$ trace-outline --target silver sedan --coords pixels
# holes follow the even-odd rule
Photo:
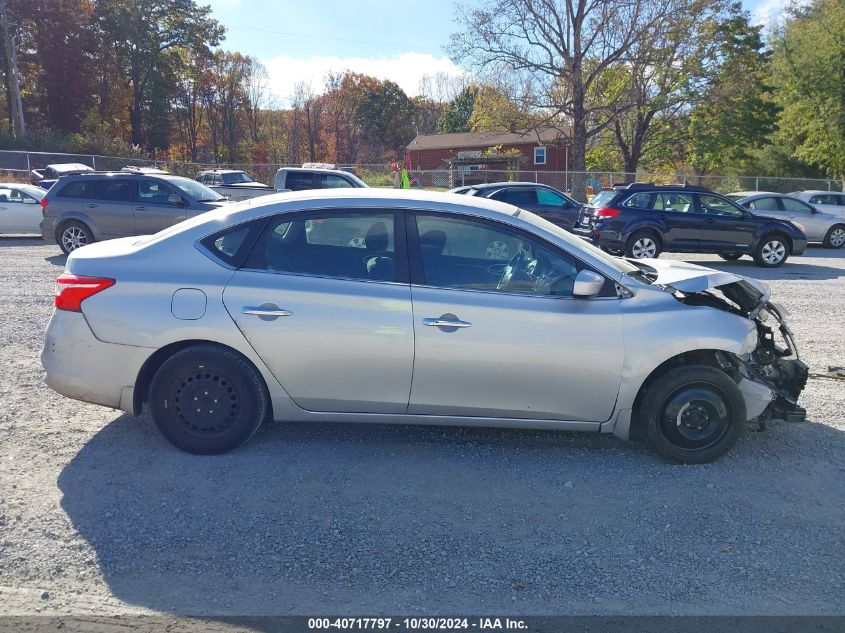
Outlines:
[[[807,236],[808,242],[820,243],[829,248],[842,248],[845,244],[845,217],[839,216],[819,210],[814,206],[793,196],[768,192],[739,192],[728,195],[740,205],[757,215],[786,220],[798,226]]]
[[[49,385],[63,395],[139,414],[146,404],[158,428],[176,447],[195,453],[221,453],[243,444],[264,420],[405,423],[571,430],[643,437],[662,457],[675,462],[708,462],[733,447],[748,419],[804,418],[797,400],[807,376],[782,315],[759,282],[682,262],[615,259],[528,211],[487,199],[446,194],[363,189],[272,195],[204,214],[150,237],[131,237],[93,244],[74,251],[57,283],[56,308],[49,325],[42,357]],[[484,251],[492,237],[508,244],[513,256],[505,262]]]

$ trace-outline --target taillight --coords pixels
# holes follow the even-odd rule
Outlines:
[[[46,210],[48,202],[48,201],[45,196],[45,198],[40,199],[40,204],[42,211],[42,215],[46,217]]]
[[[603,218],[614,217],[620,215],[621,210],[613,208],[602,208],[595,212],[595,217],[599,217]]]
[[[79,276],[68,274],[62,274],[56,281],[55,305],[57,309],[77,312],[81,312],[81,302],[115,284],[115,279],[97,277]]]

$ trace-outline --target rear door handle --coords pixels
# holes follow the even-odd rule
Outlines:
[[[142,206],[138,206],[134,208],[136,209],[134,210],[139,211],[145,211],[146,209],[146,207]]]
[[[281,309],[277,307],[264,306],[254,307],[246,306],[242,308],[242,313],[246,315],[250,315],[262,317],[276,318],[281,317],[290,316],[294,313],[288,310]]]
[[[97,204],[89,203],[85,205],[87,206],[85,207],[90,208],[97,208],[98,205]]]
[[[472,325],[470,322],[459,320],[446,319],[438,317],[436,318],[422,318],[422,324],[426,326],[439,327],[466,328]]]

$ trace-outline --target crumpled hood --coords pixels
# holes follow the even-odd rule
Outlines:
[[[768,301],[770,293],[768,287],[760,281],[732,273],[718,270],[686,262],[654,259],[646,260],[628,260],[638,266],[642,266],[647,272],[655,273],[657,277],[655,284],[668,287],[687,294],[700,292],[710,289],[720,288],[724,291],[727,286],[737,290],[742,290],[741,294],[747,294],[749,303],[755,304]]]

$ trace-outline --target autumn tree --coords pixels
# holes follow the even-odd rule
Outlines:
[[[484,85],[479,88],[474,100],[472,113],[469,120],[469,127],[472,132],[507,130],[513,128],[524,129],[533,127],[535,117],[525,109],[503,90],[490,85]]]
[[[178,49],[184,49],[195,54],[209,54],[209,48],[219,45],[225,30],[211,16],[211,7],[197,5],[195,0],[97,0],[96,14],[103,37],[102,46],[111,48],[121,68],[124,80],[131,89],[130,122],[132,143],[154,147],[150,142],[151,122],[163,97],[176,76],[183,72],[182,59]]]

